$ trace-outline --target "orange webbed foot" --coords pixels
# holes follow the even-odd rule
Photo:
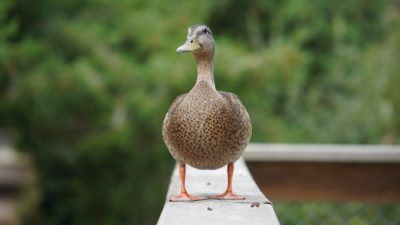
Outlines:
[[[228,191],[222,194],[211,196],[207,197],[210,199],[229,200],[243,200],[246,198],[243,196],[239,195],[232,193],[234,192]]]
[[[200,196],[194,196],[187,193],[181,193],[180,195],[173,197],[170,198],[169,201],[174,202],[179,202],[196,201],[204,200],[207,198]]]

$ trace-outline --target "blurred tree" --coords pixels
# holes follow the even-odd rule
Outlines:
[[[16,32],[17,24],[14,18],[8,14],[14,3],[10,0],[5,0],[0,2],[0,66],[0,124],[2,124],[10,126],[10,119],[8,113],[12,98],[12,85],[11,83],[12,79],[12,75],[8,72],[14,69],[4,60],[8,51],[9,51],[8,45],[8,41],[12,35]]]

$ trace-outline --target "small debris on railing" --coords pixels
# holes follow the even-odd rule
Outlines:
[[[211,182],[207,182],[206,185],[209,186],[211,185]]]
[[[251,207],[259,207],[260,205],[260,203],[258,202],[253,202],[251,205]]]
[[[209,211],[210,211],[214,210],[210,207],[207,207],[208,212]]]

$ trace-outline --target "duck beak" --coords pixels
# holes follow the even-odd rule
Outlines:
[[[192,52],[197,50],[201,48],[200,44],[198,42],[197,37],[188,37],[185,43],[176,49],[176,52],[179,53],[188,52]]]

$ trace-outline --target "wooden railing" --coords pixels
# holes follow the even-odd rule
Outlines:
[[[250,144],[246,150],[244,156],[249,168],[262,191],[267,194],[274,201],[315,201],[346,202],[350,201],[380,203],[400,203],[400,147],[391,145],[357,145],[317,144]]]
[[[168,199],[173,195],[178,194],[180,185],[177,168],[173,172],[167,196],[167,199],[157,225],[178,225],[182,224],[195,225],[205,224],[210,225],[222,225],[226,224],[233,225],[243,225],[247,224],[256,225],[278,225],[279,223],[271,203],[261,192],[254,181],[243,160],[241,158],[235,165],[235,174],[233,180],[233,186],[235,192],[246,197],[246,200],[208,200],[192,202],[169,202]],[[190,167],[187,169],[186,184],[187,188],[192,194],[206,196],[222,193],[226,187],[227,176],[225,167],[214,171],[196,170]]]
[[[259,162],[331,162],[335,162],[374,163],[400,163],[400,146],[392,145],[371,145],[341,144],[277,144],[255,143],[251,143],[247,148],[244,155],[246,161]]]
[[[297,201],[321,201],[346,202],[350,201],[371,202],[400,202],[400,147],[387,145],[363,145],[297,144],[249,144],[244,155],[247,166],[242,159],[236,163],[238,168],[233,182],[237,192],[248,197],[243,201],[230,201],[210,200],[195,202],[168,202],[169,196],[179,193],[179,182],[177,169],[174,170],[167,196],[167,200],[158,222],[159,225],[170,224],[189,224],[193,225],[202,224],[280,224],[269,201],[260,191],[252,177],[256,180],[261,190],[274,200]],[[224,191],[226,179],[225,168],[214,171],[202,171],[189,168],[187,176],[187,182],[188,190],[194,194],[205,195],[210,195]],[[251,173],[247,170],[248,165]]]

